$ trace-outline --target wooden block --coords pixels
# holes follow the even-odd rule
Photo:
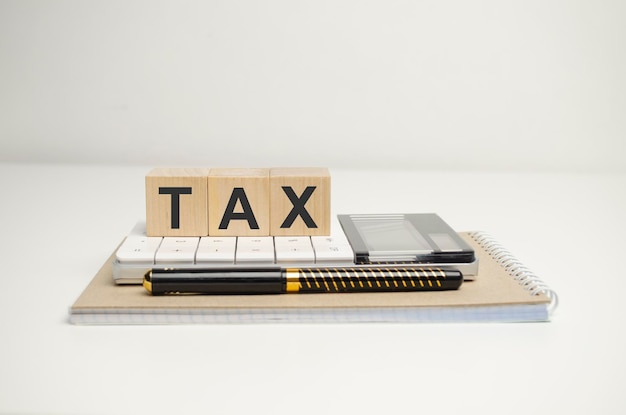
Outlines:
[[[148,236],[208,236],[208,217],[207,212],[208,206],[207,183],[208,169],[194,168],[157,168],[149,172],[146,176],[146,230]]]
[[[208,180],[209,202],[209,235],[214,236],[268,236],[270,211],[269,198],[269,169],[255,168],[212,168],[209,173]]]
[[[272,168],[270,172],[270,195],[271,207],[270,234],[278,236],[321,236],[330,235],[330,174],[327,168]]]

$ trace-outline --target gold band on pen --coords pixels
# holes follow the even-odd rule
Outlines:
[[[148,271],[145,275],[143,281],[143,287],[150,293],[152,293],[152,281],[151,283],[152,277],[152,271]]]
[[[300,278],[300,273],[298,269],[289,268],[285,270],[286,280],[286,293],[295,293],[299,292],[301,287]]]

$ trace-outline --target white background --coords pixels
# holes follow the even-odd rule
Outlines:
[[[0,161],[139,163],[150,165],[247,166],[318,165],[341,167],[486,170],[501,169],[624,171],[626,116],[626,3],[619,1],[423,1],[291,0],[249,1],[0,1]]]
[[[615,1],[205,1],[0,1],[0,402],[0,414],[345,413],[619,413],[626,409],[626,343],[623,258],[626,229],[626,116],[626,3]],[[314,165],[331,167],[333,213],[437,212],[457,230],[487,230],[557,291],[562,302],[549,324],[453,324],[225,325],[134,327],[81,327],[68,324],[68,309],[112,251],[144,212],[144,174],[152,167],[171,166],[213,167]]]

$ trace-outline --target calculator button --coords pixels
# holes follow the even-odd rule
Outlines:
[[[236,249],[235,260],[236,263],[274,263],[274,245],[272,237],[238,237]]]
[[[155,261],[156,264],[177,263],[194,264],[195,255],[199,241],[198,237],[181,238],[179,237],[164,237],[160,247],[156,252]]]
[[[315,251],[316,263],[347,263],[351,264],[354,263],[354,254],[352,249],[348,242],[341,238],[337,239],[326,237],[311,237],[312,243]]]
[[[312,236],[311,239],[312,243],[315,247],[320,246],[350,246],[350,245],[345,235],[334,235],[332,236]]]
[[[296,237],[290,236],[275,236],[274,239],[274,243],[276,247],[281,246],[281,247],[290,246],[311,246],[311,238],[307,236]]]
[[[164,237],[160,248],[177,248],[188,247],[197,248],[200,238],[196,237]]]
[[[293,262],[308,263],[315,263],[315,256],[310,237],[274,237],[276,261],[278,263],[289,263]]]
[[[235,261],[236,237],[221,237],[217,238],[211,237],[201,237],[196,254],[196,263],[211,263],[234,264]]]
[[[273,248],[274,244],[274,237],[237,237],[237,248],[242,247],[254,247]]]
[[[130,234],[124,241],[117,251],[116,256],[117,261],[121,263],[140,263],[153,264],[155,259],[155,254],[163,238],[161,237],[149,237]]]

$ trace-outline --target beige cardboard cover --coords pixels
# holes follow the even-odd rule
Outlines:
[[[307,294],[249,295],[216,296],[208,295],[152,296],[140,285],[115,285],[112,276],[113,255],[109,258],[70,309],[70,320],[75,323],[151,323],[150,315],[221,315],[221,321],[229,321],[227,315],[276,315],[278,319],[306,320],[306,315],[318,313],[339,315],[348,311],[351,317],[345,321],[354,321],[360,309],[367,314],[378,311],[392,310],[413,311],[420,308],[428,309],[431,316],[439,309],[456,308],[462,313],[471,313],[473,308],[479,309],[483,312],[515,306],[518,314],[523,311],[518,320],[523,320],[524,306],[539,305],[546,310],[551,299],[543,293],[533,295],[517,281],[479,244],[470,233],[460,233],[473,247],[479,260],[479,272],[474,281],[466,281],[459,290],[427,292],[359,293]],[[133,315],[143,315],[142,319],[130,318],[126,322],[122,316],[129,317]],[[498,320],[497,316],[492,316],[492,320]],[[388,316],[385,321],[394,319]]]

